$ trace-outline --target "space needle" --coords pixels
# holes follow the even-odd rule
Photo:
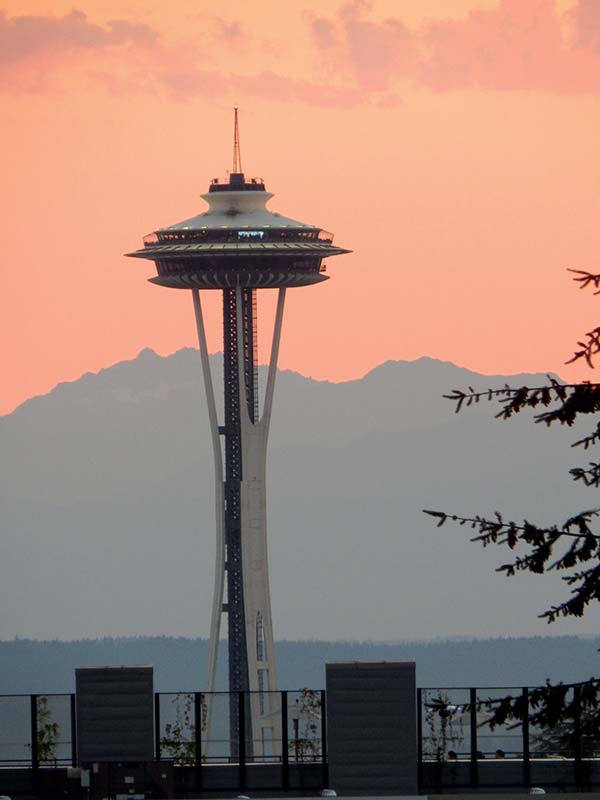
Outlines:
[[[157,274],[149,281],[163,287],[190,290],[192,294],[209,418],[214,462],[216,513],[216,562],[208,660],[208,699],[214,691],[222,615],[227,618],[230,707],[230,740],[233,754],[239,739],[237,692],[248,692],[245,717],[247,756],[275,754],[281,737],[267,553],[266,498],[266,456],[286,293],[286,289],[307,286],[326,281],[324,258],[350,252],[333,244],[333,235],[318,227],[294,220],[265,208],[272,197],[261,178],[245,179],[241,161],[237,106],[234,115],[233,169],[224,183],[215,178],[202,198],[209,209],[181,222],[160,229],[143,238],[143,248],[127,255],[155,262]],[[223,394],[218,409],[210,367],[200,290],[219,290],[222,294],[223,324]],[[259,409],[257,350],[257,289],[278,289],[278,294],[264,402]]]

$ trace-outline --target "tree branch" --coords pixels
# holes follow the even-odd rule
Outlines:
[[[579,468],[574,468],[569,471],[575,481],[582,481],[587,486],[600,487],[600,462],[589,462],[589,469]]]
[[[571,587],[571,597],[542,613],[540,617],[551,623],[562,616],[580,617],[592,600],[600,601],[600,563],[590,569],[576,571],[577,566],[593,560],[600,561],[600,536],[590,529],[590,521],[600,515],[600,509],[592,509],[578,514],[566,520],[562,526],[539,527],[525,520],[522,524],[504,520],[501,514],[496,512],[494,520],[479,516],[465,517],[441,511],[424,510],[424,512],[438,520],[438,527],[449,521],[468,526],[478,532],[470,539],[486,546],[493,544],[506,546],[512,550],[525,544],[529,551],[496,569],[509,577],[523,571],[541,575],[551,570],[566,572],[562,579]]]

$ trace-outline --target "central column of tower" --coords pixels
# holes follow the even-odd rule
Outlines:
[[[268,570],[266,508],[266,457],[284,309],[286,288],[279,288],[262,414],[259,418],[257,367],[257,325],[256,288],[223,289],[224,367],[224,424],[219,426],[199,291],[192,290],[214,455],[217,541],[215,581],[209,647],[208,692],[206,699],[206,744],[210,742],[211,721],[222,613],[228,613],[230,752],[234,759],[240,753],[239,693],[243,691],[245,718],[244,743],[247,758],[279,756],[281,749],[281,709],[278,695]],[[221,436],[225,437],[224,460]]]
[[[249,419],[254,423],[258,418],[256,312],[256,290],[244,288],[237,298],[235,289],[223,289],[224,373],[224,425],[221,431],[225,438],[225,478],[224,497],[225,559],[227,598],[224,609],[227,613],[230,708],[230,738],[232,755],[236,755],[239,741],[239,725],[238,692],[250,689],[244,591],[241,486],[243,478],[243,465],[241,419],[241,403],[246,402]],[[247,755],[252,756],[252,737],[251,713],[246,713]],[[241,385],[240,364],[243,363],[243,385]],[[243,324],[238,328],[238,314]],[[238,311],[238,299],[241,306]]]

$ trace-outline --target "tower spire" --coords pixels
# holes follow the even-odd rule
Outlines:
[[[233,167],[232,172],[235,174],[239,174],[243,172],[242,168],[239,137],[238,116],[238,106],[234,105],[234,132],[233,155]]]

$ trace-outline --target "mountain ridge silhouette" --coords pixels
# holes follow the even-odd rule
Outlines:
[[[278,374],[270,440],[268,491],[269,554],[275,633],[282,639],[367,640],[429,639],[460,636],[592,633],[598,627],[595,611],[582,620],[547,628],[536,616],[567,590],[556,577],[519,576],[509,581],[494,572],[506,554],[470,544],[465,529],[435,528],[421,509],[437,508],[457,513],[493,513],[496,509],[540,522],[559,521],[590,503],[589,493],[569,480],[568,469],[582,458],[570,448],[575,431],[543,428],[524,417],[505,423],[493,419],[498,407],[485,402],[458,415],[442,395],[455,388],[546,381],[546,375],[483,376],[450,363],[425,357],[413,361],[385,362],[358,379],[337,383],[315,380],[287,370]],[[7,599],[0,620],[0,638],[25,637],[70,639],[91,636],[153,635],[200,636],[207,634],[211,600],[214,547],[214,476],[198,351],[188,348],[166,357],[145,349],[137,357],[57,387],[47,395],[30,399],[0,421],[0,478],[4,491],[0,544],[0,584]],[[220,381],[221,357],[210,356],[216,386]],[[265,368],[260,368],[260,384],[264,392]]]

